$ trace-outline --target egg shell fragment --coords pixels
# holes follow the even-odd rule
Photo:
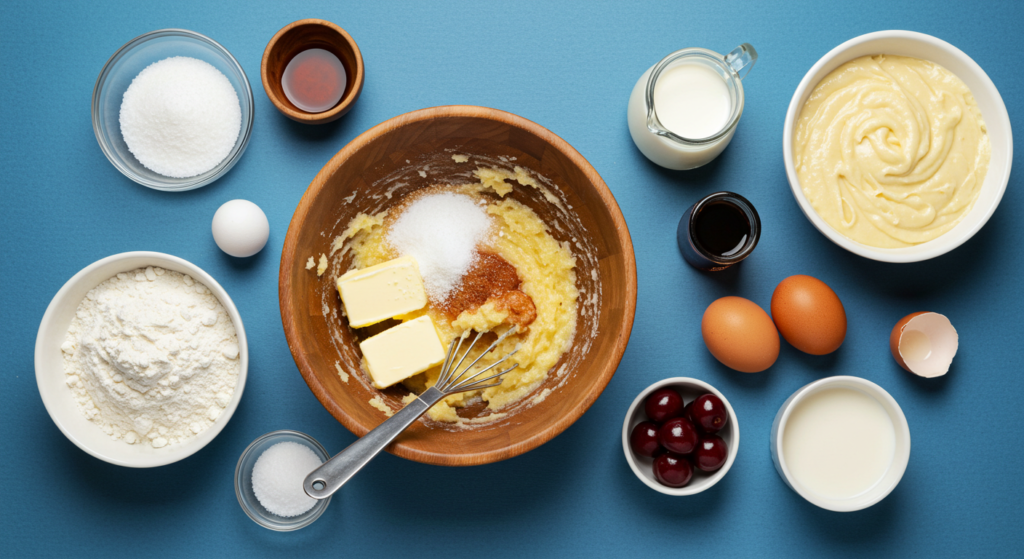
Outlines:
[[[712,355],[724,365],[737,371],[751,373],[760,372],[770,367],[777,359],[780,347],[779,335],[774,324],[768,314],[756,304],[749,300],[740,297],[728,296],[714,301],[706,310],[703,316],[701,328],[704,341]]]
[[[890,350],[897,363],[907,371],[926,378],[940,377],[946,374],[958,349],[958,334],[946,316],[932,312],[917,312],[908,315],[896,323],[890,335]]]
[[[773,321],[784,339],[798,350],[813,355],[825,355],[836,351],[844,342],[847,329],[847,319],[845,310],[839,298],[827,284],[813,277],[804,275],[793,275],[780,282],[773,293],[770,309]]]

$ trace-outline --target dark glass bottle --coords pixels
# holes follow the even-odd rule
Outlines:
[[[749,201],[737,194],[729,192],[718,192],[707,196],[690,207],[680,220],[677,230],[677,240],[683,258],[695,268],[706,271],[717,271],[725,269],[745,259],[755,248],[759,239],[761,226],[758,214]]]

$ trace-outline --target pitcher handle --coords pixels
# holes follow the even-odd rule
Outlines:
[[[756,61],[758,56],[756,51],[753,46],[748,43],[743,43],[730,52],[724,59],[727,65],[729,65],[736,73],[741,80],[746,76]]]

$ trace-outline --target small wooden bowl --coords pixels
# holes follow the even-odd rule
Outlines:
[[[273,37],[266,47],[261,64],[261,77],[265,91],[276,108],[292,120],[308,124],[322,124],[336,120],[349,111],[361,92],[364,80],[364,68],[361,53],[356,43],[348,33],[333,23],[318,19],[303,19],[285,26]],[[310,113],[296,107],[284,94],[281,79],[287,65],[295,55],[312,48],[324,49],[336,55],[345,68],[348,80],[345,92],[338,104],[328,111],[317,113]]]
[[[569,243],[576,259],[576,281],[580,294],[575,338],[543,383],[518,403],[500,411],[510,413],[499,419],[462,428],[426,420],[416,422],[387,450],[401,457],[429,464],[459,466],[495,462],[526,452],[550,440],[578,419],[602,392],[616,370],[628,342],[636,306],[637,285],[635,259],[629,232],[617,203],[598,173],[573,147],[547,129],[514,114],[482,107],[450,106],[425,109],[398,116],[363,133],[334,156],[316,176],[295,211],[285,239],[279,277],[279,298],[286,338],[302,376],[324,407],[354,434],[362,436],[385,420],[384,414],[368,402],[378,396],[393,410],[401,409],[407,390],[399,385],[380,391],[373,388],[361,368],[356,334],[346,323],[334,281],[349,268],[352,256],[330,248],[357,212],[376,213],[392,206],[410,192],[430,185],[469,180],[477,166],[523,167],[549,180],[551,199],[541,190],[519,185],[508,195],[537,212],[557,241]],[[306,267],[309,257],[319,261],[321,253],[332,257],[323,277]],[[460,416],[472,418],[487,413],[482,404],[460,410]],[[470,156],[466,164],[454,161],[455,154]]]

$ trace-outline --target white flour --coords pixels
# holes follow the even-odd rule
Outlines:
[[[145,443],[157,448],[185,441],[211,426],[232,398],[240,366],[236,331],[225,309],[209,290],[189,276],[155,267],[118,274],[91,290],[79,305],[62,347],[67,384],[73,392],[82,413],[110,436],[130,444]]]

